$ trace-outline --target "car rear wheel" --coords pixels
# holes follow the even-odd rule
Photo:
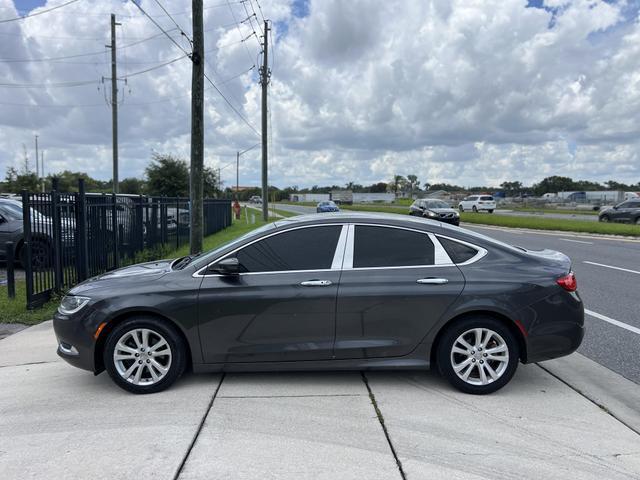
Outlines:
[[[493,209],[489,209],[488,212],[489,214],[490,212],[490,214],[494,212],[494,210]]]
[[[472,211],[475,213],[479,212],[478,211],[477,207],[474,205],[472,207]]]
[[[519,359],[519,348],[517,340],[507,326],[492,317],[481,316],[472,318],[468,318],[454,324],[445,331],[436,348],[437,361],[440,372],[454,387],[463,392],[473,394],[487,394],[495,392],[508,383],[513,376],[517,368]]]
[[[174,328],[164,321],[151,317],[133,317],[116,326],[107,339],[103,355],[104,365],[109,375],[116,384],[127,391],[138,394],[153,393],[166,389],[178,379],[184,371],[186,366],[186,349],[183,339]]]
[[[460,212],[464,212],[464,209],[462,205],[459,205],[459,210]]]
[[[635,223],[636,225],[640,225],[640,217],[638,217],[637,219],[636,217]]]

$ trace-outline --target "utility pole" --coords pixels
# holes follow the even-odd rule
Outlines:
[[[118,96],[117,79],[116,46],[116,25],[122,25],[116,22],[115,18],[115,14],[111,14],[111,44],[106,47],[111,49],[111,98],[112,120],[112,143],[113,165],[113,176],[112,180],[113,186],[113,193],[119,193],[118,167],[118,129],[117,94]]]
[[[262,206],[263,220],[268,221],[268,158],[267,154],[268,144],[267,117],[267,87],[269,82],[270,74],[268,67],[268,34],[269,28],[268,23],[265,19],[264,24],[263,64],[260,70],[260,78],[262,89],[262,104],[261,108],[262,120],[262,196]]]
[[[192,15],[193,49],[191,58],[192,62],[191,116],[190,200],[190,253],[194,254],[202,252],[203,236],[203,179],[204,157],[204,51],[203,6],[203,0],[192,0]]]
[[[45,191],[45,177],[44,158],[44,150],[42,150],[41,153],[41,161],[42,181],[42,185],[41,183],[42,193],[46,192]]]
[[[40,178],[39,162],[38,147],[38,139],[39,135],[35,135],[35,150],[36,170],[36,175],[39,180]]]
[[[239,165],[240,151],[237,151],[236,170],[236,200],[240,199],[239,198]]]

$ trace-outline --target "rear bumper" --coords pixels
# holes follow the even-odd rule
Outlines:
[[[525,340],[527,353],[524,362],[529,363],[542,361],[569,355],[579,348],[584,337],[585,332],[584,323],[584,306],[577,293],[570,294],[563,291],[546,298],[526,308],[519,312],[522,323],[528,326]]]

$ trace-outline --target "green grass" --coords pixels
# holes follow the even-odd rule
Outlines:
[[[563,209],[549,208],[522,207],[506,207],[509,209],[518,212],[543,213],[556,213],[565,214],[588,215],[597,215],[600,213],[598,211],[588,210]]]
[[[552,218],[521,217],[480,213],[463,213],[460,218],[463,222],[507,227],[514,228],[523,228],[543,230],[554,230],[572,232],[602,234],[633,236],[640,236],[640,226],[629,224],[603,223],[591,221],[558,219]]]
[[[34,325],[46,320],[51,319],[59,303],[59,298],[53,298],[40,308],[33,310],[26,310],[26,285],[25,280],[16,280],[16,296],[14,300],[8,298],[6,285],[0,287],[0,323],[20,323],[30,325]],[[265,224],[258,214],[255,223],[246,223],[243,211],[242,220],[234,221],[232,225],[224,230],[204,238],[203,247],[205,251],[213,249],[248,232]],[[187,244],[176,250],[157,250],[153,252],[142,252],[135,260],[141,262],[160,258],[175,258],[189,254],[189,245]],[[291,212],[280,212],[276,210],[276,213],[280,213],[286,216],[291,216]]]

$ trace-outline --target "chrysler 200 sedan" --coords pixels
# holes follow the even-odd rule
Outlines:
[[[533,251],[508,245],[471,231],[437,222],[397,215],[350,213],[293,217],[272,223],[205,254],[126,267],[88,280],[73,288],[63,299],[54,320],[59,355],[73,365],[99,374],[105,369],[118,386],[135,393],[152,393],[168,388],[188,367],[197,372],[303,370],[424,369],[434,364],[451,384],[466,393],[485,394],[500,389],[513,377],[519,362],[530,363],[566,355],[577,349],[583,337],[584,310],[567,256],[551,250]]]

